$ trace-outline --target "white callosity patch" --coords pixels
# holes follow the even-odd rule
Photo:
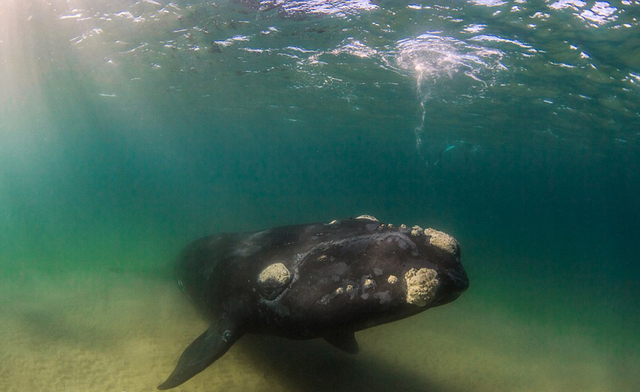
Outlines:
[[[361,215],[355,218],[356,219],[363,219],[370,220],[378,222],[378,219],[370,215]]]
[[[362,286],[364,291],[365,290],[371,288],[375,288],[376,286],[376,284],[374,280],[370,278],[366,278],[368,279],[365,279]]]
[[[418,269],[412,268],[405,274],[405,283],[407,288],[406,297],[406,302],[417,306],[424,307],[434,298],[439,284],[436,270],[425,268]]]
[[[276,263],[268,266],[261,272],[258,278],[258,282],[262,285],[277,286],[281,286],[287,283],[291,277],[291,273],[284,264],[280,263]]]
[[[455,256],[459,255],[459,245],[457,241],[451,236],[443,232],[435,230],[431,228],[424,229],[424,234],[430,237],[429,239],[429,243],[434,246]]]
[[[387,280],[389,284],[395,284],[398,280],[396,276],[392,275],[390,275]]]
[[[376,282],[370,277],[371,276],[367,277],[366,276],[362,278],[361,290],[361,294],[360,296],[363,300],[367,300],[370,296],[370,293],[366,291],[370,289],[374,292],[376,291]]]

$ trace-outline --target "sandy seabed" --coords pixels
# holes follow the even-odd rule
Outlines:
[[[453,303],[401,321],[356,333],[362,351],[356,355],[344,354],[321,340],[302,342],[264,336],[245,335],[223,358],[174,391],[429,391],[440,392],[463,391],[581,391],[640,391],[640,359],[638,338],[626,345],[622,336],[599,339],[582,326],[562,326],[550,321],[525,321],[513,317],[495,302],[479,298],[470,291]],[[84,392],[98,391],[121,392],[153,391],[171,372],[182,350],[207,327],[172,281],[135,274],[70,272],[66,274],[4,278],[0,281],[0,392]]]

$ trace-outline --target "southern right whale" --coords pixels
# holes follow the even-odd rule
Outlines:
[[[199,239],[187,246],[179,257],[176,266],[178,284],[210,321],[211,326],[184,350],[173,372],[157,389],[169,389],[184,383],[218,359],[245,333],[268,334],[293,339],[309,339],[321,337],[338,348],[349,353],[356,353],[359,349],[353,332],[404,318],[453,301],[468,288],[468,277],[460,262],[460,246],[452,236],[436,230],[379,223],[378,219],[365,215],[356,218],[337,221],[280,227],[257,232],[217,234]]]

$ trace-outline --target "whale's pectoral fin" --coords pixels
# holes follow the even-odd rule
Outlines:
[[[355,334],[352,332],[348,332],[344,333],[340,332],[341,333],[336,333],[325,335],[324,338],[328,343],[341,350],[351,354],[355,354],[358,353],[359,349],[358,343],[355,338]]]
[[[185,382],[206,368],[228,351],[231,346],[243,335],[235,325],[227,320],[223,319],[209,328],[186,348],[180,357],[175,369],[165,382],[158,386],[158,389],[163,390],[173,388]]]

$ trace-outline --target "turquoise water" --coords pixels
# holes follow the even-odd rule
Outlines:
[[[179,250],[191,240],[218,231],[242,231],[370,214],[385,222],[434,227],[458,238],[471,287],[458,301],[402,321],[358,333],[362,353],[348,357],[321,342],[290,342],[260,337],[245,337],[221,360],[178,390],[307,391],[341,390],[514,391],[640,391],[639,287],[640,275],[640,2],[527,1],[375,2],[363,1],[124,1],[0,0],[0,312],[0,389],[7,391],[151,391],[168,375],[181,350],[205,328],[168,277],[168,265]]]

